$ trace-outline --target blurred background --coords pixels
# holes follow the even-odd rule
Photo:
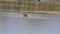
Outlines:
[[[60,34],[60,12],[59,11],[60,11],[60,4],[59,3],[60,3],[60,0],[0,0],[0,34]],[[21,16],[20,15],[23,14],[24,12],[28,12],[28,15],[29,17],[26,18],[26,19],[24,17],[21,18]],[[45,14],[46,12],[56,13],[57,12],[57,14]],[[41,12],[44,12],[44,14],[37,14]],[[23,12],[21,13],[21,12]],[[34,12],[36,12],[34,13]],[[39,12],[37,13],[37,12]],[[55,12],[54,12],[55,11]],[[59,14],[58,13],[59,13]]]
[[[28,11],[29,13],[29,11],[33,12],[40,11],[60,11],[60,3],[59,5],[60,1],[60,0],[0,0],[0,10],[7,11],[14,11],[21,12]]]

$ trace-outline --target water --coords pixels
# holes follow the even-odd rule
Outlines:
[[[19,17],[19,13],[5,13],[1,12],[3,13],[0,12],[0,34],[60,34],[60,15],[56,15],[42,14],[30,14],[29,13],[30,17],[26,19],[25,18],[21,18]],[[34,17],[34,18],[33,19],[33,17]]]

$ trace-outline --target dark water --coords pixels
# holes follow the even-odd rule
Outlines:
[[[15,17],[16,16],[12,17],[11,17],[9,13],[9,17],[7,16],[3,13],[1,14],[0,12],[0,34],[60,34],[60,15],[54,15],[42,14],[35,14],[31,16],[33,16],[36,18],[31,18],[23,19],[25,18]],[[38,19],[35,17],[40,17],[42,18],[38,18]],[[6,16],[2,16],[2,14],[4,15]],[[12,16],[13,16],[13,15],[12,14]]]

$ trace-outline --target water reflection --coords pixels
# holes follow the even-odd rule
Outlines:
[[[57,17],[53,16],[50,15],[50,17],[47,15],[41,15],[43,16],[39,15],[42,17],[44,17],[40,19],[28,18],[26,19],[18,17],[19,18],[15,17],[12,17],[0,16],[0,34],[60,34],[60,23],[59,19],[60,21],[59,17],[55,16]],[[44,18],[45,16],[47,18]],[[53,17],[54,17],[54,18],[53,19]]]

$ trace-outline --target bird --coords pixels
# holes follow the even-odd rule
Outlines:
[[[26,17],[27,19],[28,14],[26,13],[20,14],[21,17]]]

